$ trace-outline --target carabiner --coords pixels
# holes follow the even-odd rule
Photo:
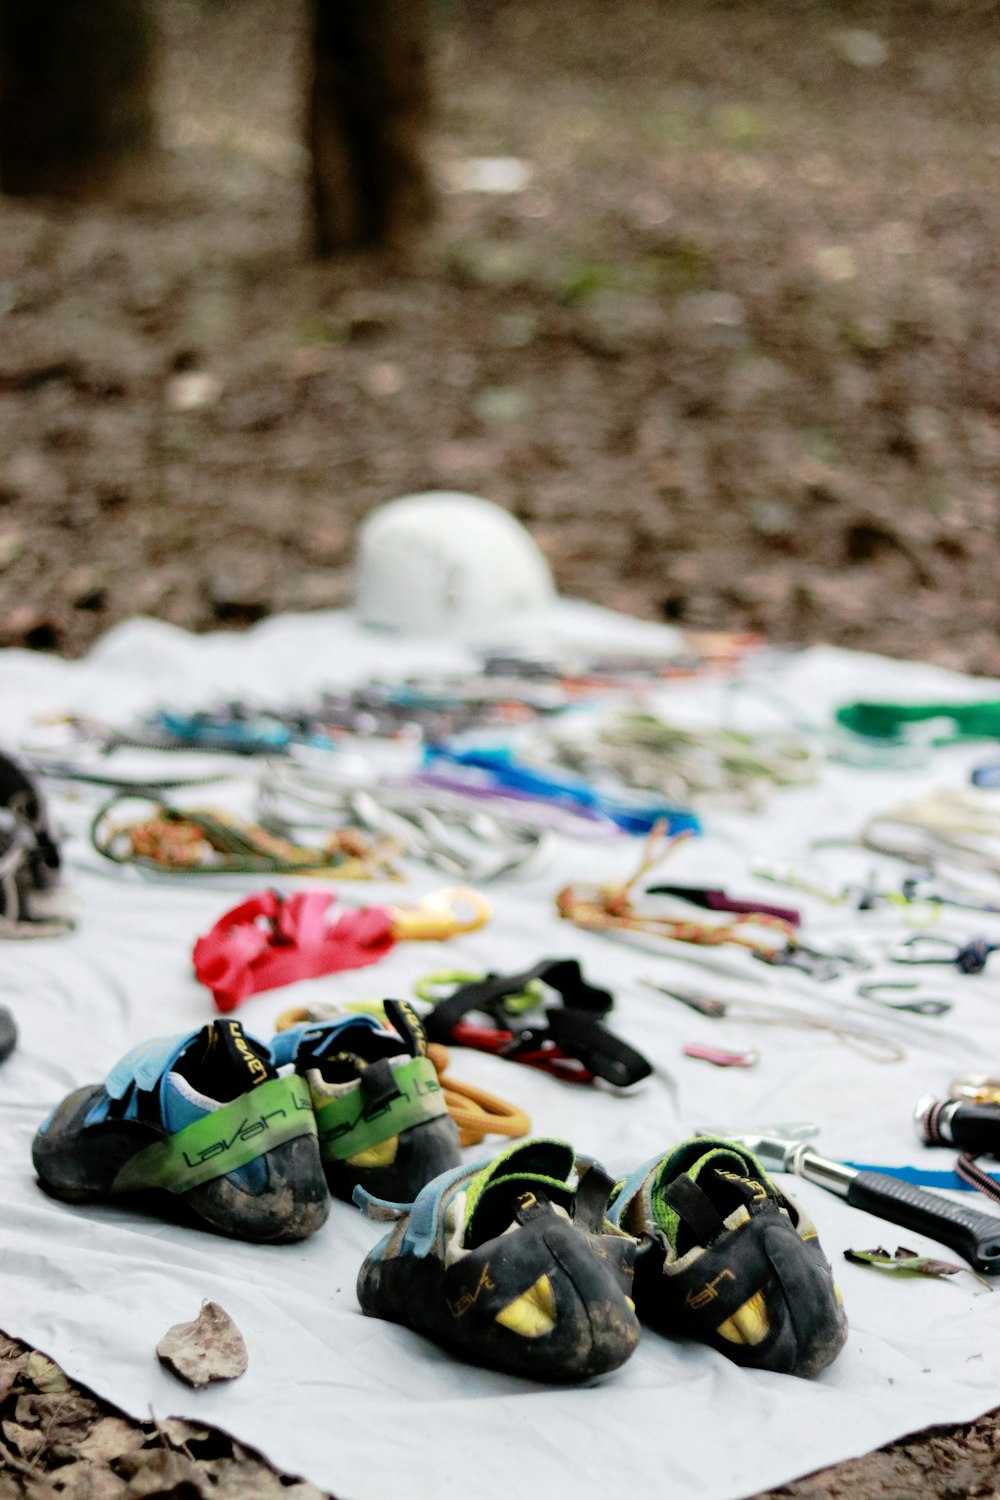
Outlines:
[[[480,929],[492,916],[491,904],[480,893],[468,888],[458,887],[444,889],[428,894],[410,908],[388,907],[393,926],[393,936],[400,940],[440,940]]]
[[[926,1016],[940,1016],[949,1012],[953,1007],[953,1002],[936,998],[928,998],[896,1002],[883,998],[881,991],[912,991],[918,988],[917,984],[909,982],[878,982],[859,985],[857,992],[859,997],[871,999],[888,1008],[898,1011],[904,1011]]]

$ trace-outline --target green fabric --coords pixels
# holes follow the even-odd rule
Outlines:
[[[392,1070],[399,1094],[370,1117],[366,1117],[365,1097],[361,1085],[331,1099],[316,1110],[316,1120],[322,1157],[334,1160],[345,1160],[415,1126],[445,1114],[447,1108],[433,1063],[426,1057],[417,1057]]]
[[[289,1140],[317,1132],[307,1085],[302,1078],[293,1075],[268,1081],[172,1135],[141,1150],[120,1168],[110,1190],[117,1193],[159,1188],[178,1194],[234,1171]]]
[[[876,739],[899,741],[906,738],[906,726],[924,721],[941,720],[950,721],[954,726],[951,732],[935,735],[932,744],[946,744],[955,740],[1000,738],[1000,702],[988,700],[966,703],[933,703],[901,704],[863,701],[850,703],[837,709],[835,716],[840,725],[856,734]]]
[[[696,1137],[680,1145],[662,1161],[651,1189],[651,1204],[655,1223],[664,1233],[672,1249],[676,1249],[680,1217],[663,1195],[667,1186],[683,1171],[695,1183],[704,1168],[719,1157],[738,1161],[746,1174],[756,1176],[772,1194],[776,1192],[774,1186],[752,1154],[729,1142]],[[692,1148],[704,1148],[686,1168],[680,1163],[691,1154]]]
[[[517,1142],[506,1148],[480,1173],[472,1180],[466,1191],[466,1208],[465,1225],[468,1226],[480,1197],[489,1183],[504,1177],[529,1177],[565,1188],[565,1177],[561,1180],[550,1175],[524,1170],[504,1171],[504,1167],[511,1164],[511,1159],[521,1155],[523,1159],[533,1162],[538,1155],[546,1153],[550,1147],[561,1153],[568,1153],[566,1172],[567,1177],[575,1160],[573,1149],[568,1143],[541,1138],[527,1143]]]

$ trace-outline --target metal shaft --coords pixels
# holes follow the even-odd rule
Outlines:
[[[787,1159],[787,1168],[806,1179],[833,1192],[839,1196],[846,1198],[852,1181],[857,1175],[856,1171],[842,1163],[822,1156],[803,1143],[791,1151]]]

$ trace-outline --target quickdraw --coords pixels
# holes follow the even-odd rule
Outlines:
[[[491,814],[439,789],[349,784],[337,779],[335,761],[312,766],[288,760],[270,762],[262,775],[258,795],[258,812],[267,828],[286,837],[327,831],[333,823],[346,823],[383,837],[394,839],[403,853],[447,872],[453,878],[480,884],[524,868],[544,851],[545,831],[510,813]]]
[[[755,1024],[826,1031],[870,1060],[884,1063],[902,1061],[906,1056],[905,1049],[890,1038],[877,1033],[838,1023],[831,1023],[798,1008],[769,1002],[761,1002],[744,999],[734,1001],[680,990],[644,979],[640,983],[669,999],[677,1001],[700,1015],[716,1019],[724,1018]]]
[[[727,729],[695,729],[672,723],[649,711],[615,713],[599,719],[592,736],[585,738],[569,730],[551,730],[544,743],[547,750],[564,766],[588,775],[611,771],[632,788],[661,792],[682,800],[700,796],[734,797],[741,806],[759,807],[766,789],[815,782],[820,772],[823,757],[803,740],[784,733],[749,734]]]

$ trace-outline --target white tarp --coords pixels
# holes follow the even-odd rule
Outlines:
[[[593,1496],[611,1489],[716,1500],[747,1495],[933,1423],[965,1422],[1000,1402],[1000,1300],[969,1274],[938,1282],[896,1279],[844,1262],[843,1249],[932,1243],[858,1212],[811,1184],[785,1179],[814,1218],[848,1304],[851,1338],[836,1364],[816,1381],[742,1371],[714,1352],[649,1333],[624,1369],[586,1388],[552,1389],[464,1365],[412,1332],[361,1316],[353,1290],[360,1261],[382,1231],[340,1202],[312,1241],[265,1249],[146,1219],[122,1207],[75,1209],[46,1198],[32,1177],[30,1142],[43,1117],[70,1089],[99,1079],[134,1042],[201,1026],[215,1011],[191,973],[191,945],[250,884],[154,883],[100,864],[82,839],[87,803],[58,798],[72,880],[83,903],[78,931],[65,939],[0,946],[0,1001],[16,1015],[21,1044],[0,1070],[0,1325],[49,1353],[75,1377],[140,1418],[177,1414],[217,1424],[345,1500],[509,1500],[510,1495]],[[478,1053],[454,1053],[451,1071],[524,1105],[537,1132],[568,1139],[619,1175],[702,1126],[812,1119],[828,1155],[857,1161],[951,1167],[952,1156],[920,1147],[909,1119],[918,1094],[942,1094],[955,1072],[1000,1063],[1000,970],[969,978],[946,968],[904,972],[883,963],[865,978],[921,976],[925,992],[955,999],[954,1011],[939,1020],[896,1014],[855,998],[856,975],[825,985],[759,964],[733,948],[666,956],[652,943],[625,943],[583,933],[555,918],[552,896],[567,880],[624,876],[637,859],[637,841],[597,845],[561,840],[546,865],[491,889],[496,915],[487,928],[448,945],[400,944],[380,966],[253,997],[237,1012],[250,1032],[268,1040],[276,1014],[294,1003],[412,994],[412,983],[433,967],[520,970],[544,956],[578,955],[588,976],[617,995],[612,1026],[655,1060],[659,1073],[631,1098],[569,1085]],[[270,620],[246,635],[196,638],[150,620],[114,630],[84,661],[70,663],[20,652],[0,653],[0,685],[8,744],[40,713],[76,710],[116,722],[156,705],[303,699],[320,687],[430,665],[462,665],[461,652],[363,634],[343,615]],[[721,885],[804,908],[815,940],[899,938],[908,931],[896,913],[859,913],[763,885],[747,871],[754,856],[786,856],[821,864],[832,880],[861,876],[879,860],[841,849],[809,854],[811,838],[857,832],[867,813],[921,787],[963,784],[983,750],[941,750],[929,768],[902,772],[827,767],[821,786],[776,793],[762,814],[706,814],[707,836],[678,850],[663,878]],[[997,689],[932,668],[822,648],[789,658],[770,680],[800,712],[819,722],[836,703],[855,697],[988,696]],[[705,1020],[638,984],[644,976],[733,997],[775,998],[882,1032],[906,1046],[905,1062],[879,1064],[825,1034]],[[205,1297],[221,1302],[245,1334],[250,1371],[233,1384],[190,1393],[159,1368],[153,1348],[169,1325],[193,1317]],[[769,702],[705,681],[666,687],[662,704],[690,720],[775,723]],[[655,640],[657,630],[566,602],[535,627],[571,639]],[[686,1041],[761,1050],[758,1067],[722,1071],[680,1055]],[[348,901],[406,900],[449,882],[414,865],[409,886],[345,885]],[[1000,919],[949,912],[933,930],[965,939],[983,930],[1000,939]]]

